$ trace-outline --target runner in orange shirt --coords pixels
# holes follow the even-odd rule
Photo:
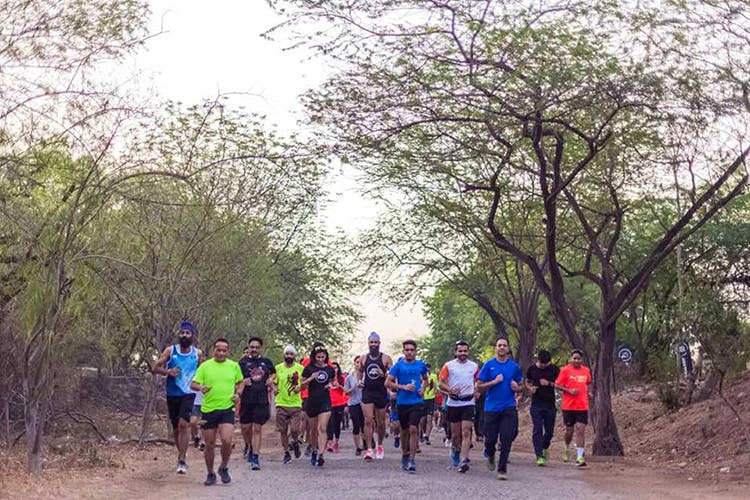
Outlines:
[[[592,381],[591,374],[589,368],[583,365],[583,354],[581,350],[575,349],[571,353],[571,362],[561,369],[553,387],[562,391],[562,404],[563,422],[566,426],[565,437],[565,448],[563,452],[563,461],[567,462],[569,458],[569,447],[575,432],[577,454],[576,467],[586,467],[585,454],[585,430],[588,420],[589,401],[588,396],[588,386]],[[547,381],[540,381],[541,385],[546,385]]]

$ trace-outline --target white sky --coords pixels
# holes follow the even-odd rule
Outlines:
[[[259,35],[279,22],[264,0],[237,1],[225,0],[151,0],[152,11],[151,32],[165,31],[148,42],[146,48],[135,61],[142,80],[148,81],[162,97],[187,103],[194,103],[228,93],[238,93],[231,101],[268,117],[268,121],[277,125],[281,131],[306,132],[298,122],[302,117],[298,96],[307,89],[321,83],[326,78],[326,68],[321,60],[305,61],[305,54],[295,51],[283,51],[280,43],[267,42]],[[426,334],[427,326],[419,304],[402,307],[395,311],[372,294],[359,299],[366,317],[355,334],[355,351],[366,347],[366,335],[373,330],[380,332],[385,347],[394,340]],[[354,173],[346,169],[333,175],[330,187],[332,202],[324,215],[326,222],[332,229],[343,228],[350,236],[374,223],[375,206],[361,198]]]

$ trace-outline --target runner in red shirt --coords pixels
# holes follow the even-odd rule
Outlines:
[[[561,369],[553,387],[562,391],[562,404],[563,422],[566,426],[565,437],[565,448],[563,452],[563,461],[567,462],[569,458],[569,447],[575,432],[577,454],[576,467],[586,467],[585,454],[585,430],[588,420],[589,401],[588,396],[588,386],[592,381],[591,374],[589,368],[583,365],[583,352],[575,348],[571,353],[571,362]],[[546,385],[545,382],[540,381],[541,385]]]

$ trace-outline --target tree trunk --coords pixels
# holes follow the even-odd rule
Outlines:
[[[45,424],[47,419],[48,399],[46,394],[39,394],[40,387],[35,387],[34,381],[25,376],[24,385],[24,401],[25,409],[24,413],[25,433],[27,444],[27,469],[29,473],[38,474],[42,472],[43,460],[42,440]]]
[[[593,448],[594,455],[618,456],[624,455],[624,449],[618,433],[612,406],[611,370],[614,360],[614,347],[616,328],[614,323],[606,324],[603,320],[600,329],[599,349],[597,362],[593,377],[593,384],[594,388],[592,417],[595,429]]]
[[[151,374],[151,379],[148,390],[146,399],[143,410],[142,419],[141,430],[139,438],[139,444],[143,444],[146,437],[150,429],[154,411],[155,403],[159,388],[158,379],[154,374]]]

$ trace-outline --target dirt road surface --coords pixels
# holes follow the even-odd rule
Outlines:
[[[262,471],[251,471],[238,450],[234,452],[230,464],[231,484],[204,487],[205,469],[200,452],[191,448],[188,458],[189,473],[181,477],[175,474],[169,458],[159,459],[159,469],[152,465],[145,471],[138,471],[127,481],[108,491],[77,491],[77,497],[104,498],[157,498],[161,500],[195,498],[240,499],[254,498],[269,499],[405,499],[431,498],[429,500],[454,499],[465,500],[482,497],[523,499],[530,498],[578,499],[703,499],[744,498],[742,488],[728,483],[701,483],[690,478],[620,462],[601,462],[591,458],[589,468],[579,470],[571,463],[563,463],[559,458],[559,445],[547,467],[538,467],[528,452],[512,452],[508,481],[500,481],[488,470],[482,457],[482,444],[477,442],[472,452],[472,467],[465,475],[448,469],[448,449],[442,445],[442,435],[435,434],[432,446],[422,446],[423,451],[417,458],[417,474],[409,474],[400,470],[400,450],[394,448],[391,440],[386,441],[386,456],[384,460],[367,463],[355,456],[349,432],[342,434],[342,448],[339,454],[327,453],[324,468],[314,467],[303,457],[287,465],[282,464],[280,450],[272,443],[267,443],[272,447],[261,454]]]

